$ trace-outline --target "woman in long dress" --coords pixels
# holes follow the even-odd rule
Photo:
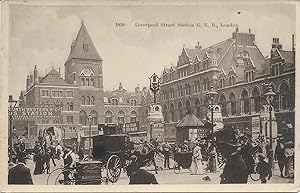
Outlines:
[[[196,141],[194,142],[195,146],[193,150],[192,160],[191,169],[190,168],[191,175],[202,175],[203,173],[202,163],[202,159],[201,148],[198,141]]]

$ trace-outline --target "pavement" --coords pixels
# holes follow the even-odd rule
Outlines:
[[[206,173],[202,175],[190,175],[189,169],[182,169],[178,175],[174,173],[173,169],[159,170],[156,175],[153,167],[144,168],[155,175],[159,184],[220,184],[220,179],[219,177],[222,172],[222,169],[215,173]],[[56,168],[61,168],[63,165],[63,160],[61,159],[59,160],[55,160],[57,165],[54,167],[51,161],[51,171],[58,169],[49,177],[49,185],[55,185],[55,180],[58,175],[62,170]],[[273,177],[266,183],[293,183],[293,179],[280,177],[280,173],[278,169],[273,169]],[[34,175],[32,174],[34,184],[39,185],[47,185],[47,181],[49,174]],[[129,179],[126,174],[122,171],[121,175],[119,179],[115,184],[118,185],[126,185],[129,183]],[[33,174],[34,164],[32,160],[28,160],[27,165],[30,169]],[[261,181],[254,181],[249,178],[248,181],[249,184],[259,184]],[[207,175],[210,178],[207,181]],[[171,159],[170,166],[173,162]]]

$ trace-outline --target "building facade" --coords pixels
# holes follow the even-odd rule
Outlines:
[[[290,52],[283,50],[278,38],[273,38],[273,42],[270,57],[266,58],[261,52],[255,43],[255,36],[249,28],[249,33],[242,33],[237,29],[230,38],[204,49],[199,44],[193,49],[183,48],[181,54],[178,58],[177,65],[163,70],[160,97],[160,103],[162,106],[166,125],[173,125],[182,119],[187,112],[192,111],[199,119],[206,119],[209,102],[206,94],[212,86],[218,93],[217,99],[215,103],[221,106],[224,125],[233,125],[242,131],[247,130],[252,131],[253,121],[260,117],[266,103],[264,94],[266,94],[262,83],[271,83],[276,96],[273,104],[277,123],[279,127],[283,121],[288,122],[294,125],[295,101],[295,52],[294,45]],[[265,125],[259,124],[260,130],[264,129]]]
[[[131,135],[147,132],[147,127],[146,123],[149,109],[149,105],[152,101],[152,97],[149,91],[145,86],[142,90],[138,85],[133,92],[128,91],[120,84],[118,89],[111,91],[104,91],[103,86],[102,59],[98,53],[83,21],[75,39],[72,43],[70,53],[64,65],[65,70],[64,79],[59,69],[53,69],[44,76],[39,76],[39,72],[36,66],[31,74],[27,76],[26,89],[20,93],[20,98],[22,101],[19,106],[22,107],[60,107],[62,116],[54,119],[48,118],[15,122],[16,127],[24,133],[24,128],[29,131],[24,135],[30,141],[34,142],[42,134],[44,129],[51,127],[60,128],[63,136],[64,141],[71,144],[81,142],[87,149],[89,144],[88,138],[91,125],[92,135],[99,135],[98,124],[113,124],[130,127],[130,123],[134,123],[139,126]],[[123,132],[128,133],[125,129]]]

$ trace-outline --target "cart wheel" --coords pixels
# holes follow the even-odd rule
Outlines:
[[[256,181],[260,180],[259,175],[257,171],[257,167],[256,169],[257,165],[255,163],[254,168],[254,172],[253,173],[249,175],[251,179],[251,180]]]
[[[180,167],[176,161],[174,163],[173,169],[175,174],[179,174],[180,172]]]
[[[47,180],[47,185],[51,185],[51,179],[54,178],[55,174],[55,173],[59,173],[63,171],[64,168],[57,168],[54,170],[48,175]]]
[[[58,175],[55,180],[55,185],[75,185],[75,179],[73,171],[75,170],[65,170],[58,174]],[[67,179],[64,178],[67,177]]]
[[[83,161],[92,161],[93,159],[93,157],[89,155],[88,155],[81,160]]]
[[[111,183],[116,183],[119,178],[121,174],[121,162],[120,158],[116,155],[112,155],[108,160],[106,166],[107,173],[107,177]]]

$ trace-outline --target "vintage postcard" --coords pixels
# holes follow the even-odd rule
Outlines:
[[[34,191],[57,192],[81,192],[118,191],[122,192],[159,191],[180,192],[223,191],[299,191],[299,172],[297,160],[299,147],[299,132],[296,128],[296,84],[296,48],[297,1],[260,2],[256,1],[77,1],[28,1],[6,0],[1,3],[2,22],[1,29],[1,104],[1,192],[30,192]]]

